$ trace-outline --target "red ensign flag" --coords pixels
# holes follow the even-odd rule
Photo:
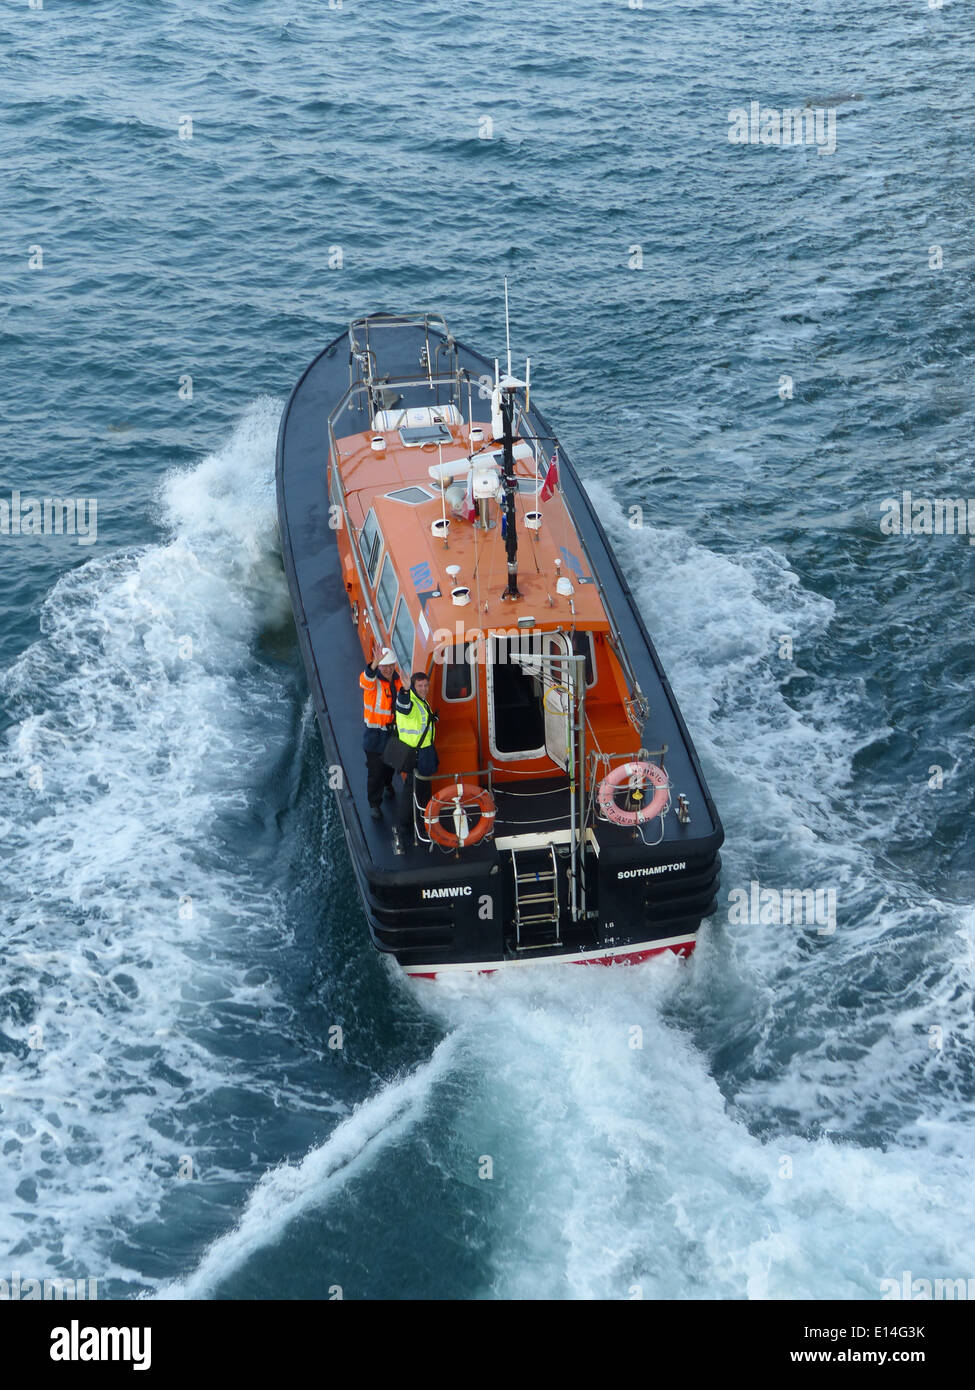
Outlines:
[[[555,489],[558,485],[558,453],[557,448],[553,455],[540,492],[540,500],[547,501],[553,494]]]

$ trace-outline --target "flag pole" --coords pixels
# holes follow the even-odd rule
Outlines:
[[[470,378],[468,378],[468,415],[469,419],[468,444],[468,464],[467,492],[465,496],[465,520],[475,521],[477,512],[475,508],[475,517],[468,516],[468,496],[473,507],[473,468],[474,444],[472,439],[473,423],[472,388]]]

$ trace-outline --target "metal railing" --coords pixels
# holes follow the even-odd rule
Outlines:
[[[420,314],[382,314],[365,316],[351,321],[348,332],[350,347],[350,386],[355,384],[353,364],[357,363],[364,371],[361,378],[369,390],[371,403],[376,390],[391,389],[403,384],[389,378],[385,380],[378,375],[378,359],[369,339],[378,332],[399,328],[421,329],[424,334],[424,348],[421,360],[427,371],[426,383],[432,390],[435,384],[434,375],[441,352],[445,352],[448,362],[453,358],[453,369],[456,370],[458,349],[443,315],[437,311],[430,311]],[[435,351],[431,354],[431,327],[435,337]]]

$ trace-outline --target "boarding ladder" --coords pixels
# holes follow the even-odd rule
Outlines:
[[[511,859],[514,878],[514,917],[517,950],[527,950],[561,944],[559,932],[560,908],[558,888],[558,868],[554,844],[541,848],[517,850],[511,847]]]

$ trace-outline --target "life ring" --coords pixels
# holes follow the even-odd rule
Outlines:
[[[601,782],[598,789],[598,803],[600,811],[606,819],[619,826],[637,826],[661,814],[669,800],[670,783],[667,775],[662,768],[650,762],[630,762],[622,765],[609,773]],[[631,792],[631,798],[638,801],[643,797],[643,786],[647,781],[657,789],[650,803],[635,810],[625,810],[618,805],[615,799],[615,793],[625,782]]]
[[[465,848],[479,843],[493,826],[496,810],[495,802],[490,792],[486,788],[457,782],[432,796],[424,810],[424,820],[427,831],[433,841],[444,848]],[[465,806],[477,807],[479,818],[473,829],[469,828]],[[442,824],[440,818],[444,810],[452,810],[454,830],[446,830]]]

